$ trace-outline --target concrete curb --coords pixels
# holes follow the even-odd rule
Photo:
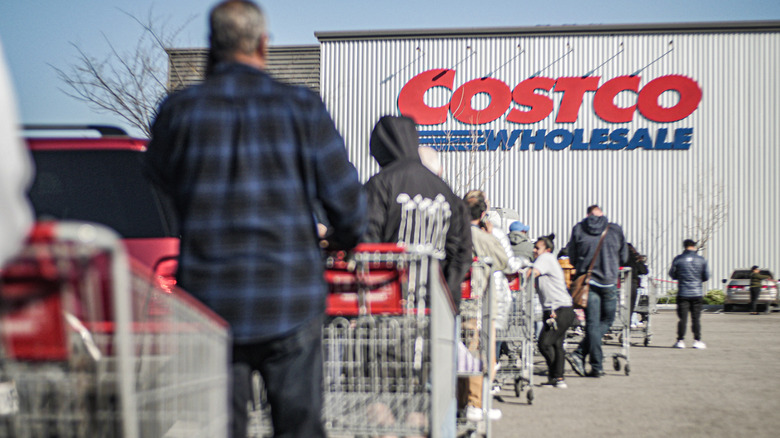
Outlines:
[[[723,309],[723,305],[703,305],[703,311],[708,311],[712,312]],[[657,309],[660,310],[676,310],[676,304],[657,304]]]

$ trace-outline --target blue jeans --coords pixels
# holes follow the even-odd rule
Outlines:
[[[603,371],[603,364],[602,339],[611,326],[615,318],[617,303],[617,289],[615,286],[605,287],[596,286],[591,284],[588,296],[588,304],[586,310],[586,327],[585,336],[577,348],[573,353],[584,359],[588,355],[591,366],[591,370],[601,372]]]

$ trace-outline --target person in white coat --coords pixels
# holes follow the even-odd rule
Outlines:
[[[0,40],[0,157],[0,211],[0,268],[20,250],[33,221],[33,212],[26,193],[32,180],[33,168],[29,153],[20,139],[15,98],[8,70],[6,66],[2,43]]]

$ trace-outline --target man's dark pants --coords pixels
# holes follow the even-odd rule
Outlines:
[[[677,296],[677,314],[679,319],[678,324],[677,337],[678,341],[684,339],[687,324],[688,314],[690,311],[692,323],[692,330],[695,340],[701,340],[701,331],[700,318],[703,305],[703,299],[701,296],[697,297],[683,297]]]
[[[760,287],[750,287],[750,311],[754,313],[757,312],[757,302],[760,295],[761,289]]]
[[[609,329],[614,321],[617,305],[617,289],[615,286],[603,287],[596,286],[591,284],[589,289],[588,300],[588,304],[586,310],[586,329],[585,336],[577,348],[573,353],[581,359],[588,355],[592,371],[603,372],[603,362],[602,339]]]
[[[258,370],[262,376],[270,405],[275,437],[310,437],[317,438],[326,436],[322,422],[322,380],[323,374],[321,345],[322,325],[322,317],[314,320],[288,336],[259,343],[233,344],[233,381],[231,430],[233,438],[242,438],[247,436],[248,419],[247,406],[251,396],[251,370]]]

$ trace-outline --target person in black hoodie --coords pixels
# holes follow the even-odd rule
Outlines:
[[[401,217],[401,206],[396,200],[399,194],[406,193],[412,198],[418,195],[433,200],[439,193],[443,196],[450,207],[452,214],[445,244],[445,259],[442,264],[442,269],[456,306],[460,299],[460,286],[472,262],[472,248],[470,224],[466,207],[462,199],[455,195],[445,182],[423,165],[418,152],[419,141],[415,123],[411,118],[394,116],[384,116],[375,125],[370,138],[370,152],[382,169],[365,183],[365,187],[368,198],[368,228],[363,240],[369,242],[397,242]]]
[[[603,365],[602,339],[613,323],[616,311],[617,299],[617,284],[619,269],[628,259],[628,249],[622,229],[619,225],[609,222],[598,205],[592,205],[587,209],[588,216],[573,228],[567,248],[570,259],[576,270],[577,277],[587,272],[595,253],[603,232],[607,229],[602,246],[597,256],[590,279],[590,288],[586,312],[586,333],[580,344],[567,358],[574,371],[581,376],[585,376],[584,359],[588,355],[592,371],[586,374],[591,377],[599,377],[604,374]]]

